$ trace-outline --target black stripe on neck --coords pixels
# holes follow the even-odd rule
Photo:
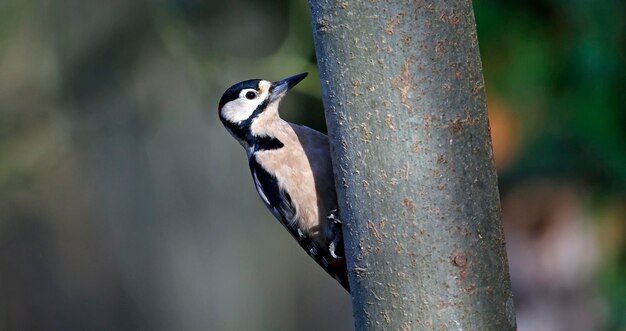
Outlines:
[[[220,115],[220,119],[224,126],[231,131],[231,133],[239,139],[245,141],[249,146],[253,146],[255,138],[251,132],[251,126],[254,119],[255,119],[265,110],[269,103],[269,99],[265,99],[261,104],[259,104],[252,114],[246,119],[237,123],[230,122],[221,116]]]
[[[255,137],[252,146],[253,146],[253,150],[254,152],[258,151],[267,150],[273,150],[282,148],[284,145],[280,140],[274,137],[266,136],[262,136],[264,137]]]

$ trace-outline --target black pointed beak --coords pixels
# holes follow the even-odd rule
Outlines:
[[[278,100],[289,90],[296,85],[305,78],[309,74],[305,72],[276,82],[272,83],[270,87],[270,102]]]

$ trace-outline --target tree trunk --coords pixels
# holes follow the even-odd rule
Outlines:
[[[386,329],[391,330],[514,330],[516,326],[504,240],[500,218],[500,205],[486,110],[485,95],[474,17],[470,1],[402,1],[310,0],[314,35],[334,164],[341,216],[343,221],[356,330]]]

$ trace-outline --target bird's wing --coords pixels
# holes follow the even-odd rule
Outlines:
[[[336,248],[341,250],[341,256],[333,257],[327,247],[320,247],[305,233],[298,229],[295,219],[296,215],[296,209],[288,193],[280,188],[275,177],[270,174],[258,163],[254,155],[250,157],[249,164],[257,191],[266,205],[274,215],[298,242],[303,249],[326,271],[334,278],[348,291],[350,291],[348,282],[345,258],[343,256],[343,245]]]

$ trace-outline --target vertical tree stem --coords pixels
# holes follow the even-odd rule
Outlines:
[[[500,218],[500,206],[486,108],[484,86],[473,12],[470,1],[310,0],[315,43],[333,155],[341,216],[343,221],[356,327],[360,330],[384,329],[389,330],[515,330],[515,321],[503,233]]]

